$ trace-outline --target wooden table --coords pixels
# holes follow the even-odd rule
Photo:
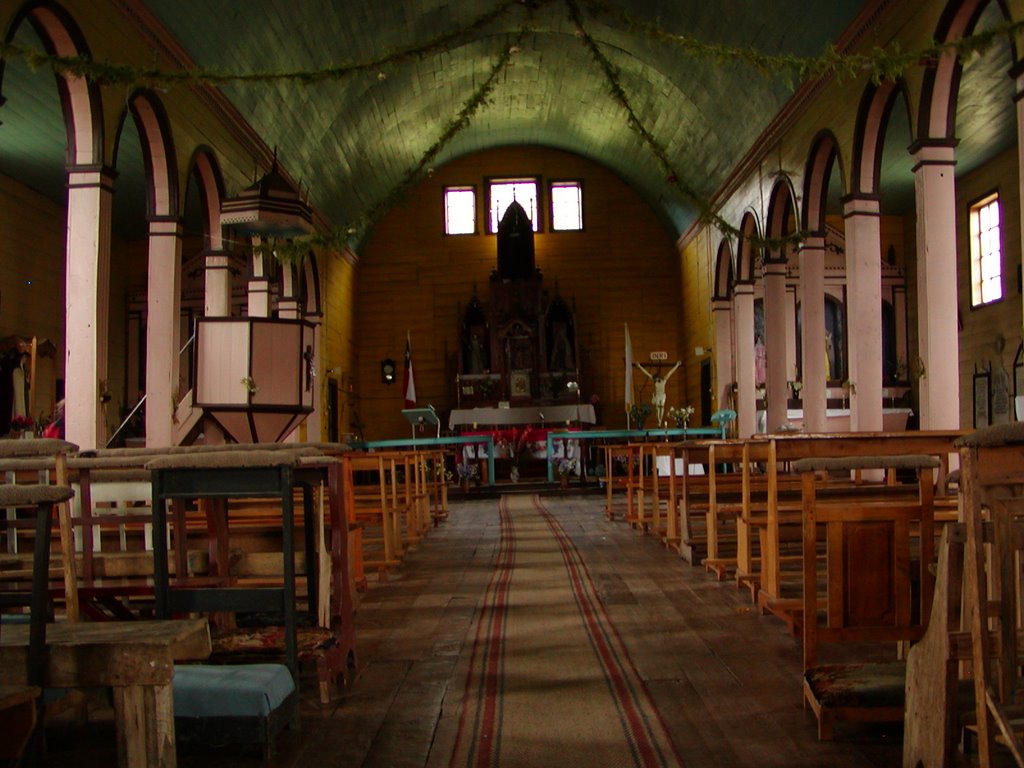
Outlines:
[[[46,683],[47,687],[78,687],[111,686],[113,691],[118,745],[118,764],[126,768],[133,766],[176,766],[172,681],[175,661],[200,660],[209,656],[212,648],[206,619],[158,621],[58,623],[47,625],[46,639],[48,654]],[[28,626],[6,625],[0,640],[0,685],[24,685],[28,642]]]

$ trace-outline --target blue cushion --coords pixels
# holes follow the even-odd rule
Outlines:
[[[196,718],[224,716],[231,717],[266,717],[282,703],[296,688],[287,666],[280,664],[249,664],[245,665],[176,665],[172,685],[175,716]]]

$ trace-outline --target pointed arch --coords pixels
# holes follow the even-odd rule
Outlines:
[[[854,136],[854,149],[852,157],[849,194],[861,196],[878,194],[885,133],[893,109],[901,99],[908,113],[908,125],[913,125],[910,115],[910,103],[905,83],[901,81],[887,81],[877,85],[871,84],[864,90],[858,110]]]
[[[83,78],[71,75],[55,75],[63,113],[67,140],[65,161],[67,166],[103,166],[103,124],[100,88]],[[40,2],[27,2],[16,13],[4,37],[4,43],[11,43],[22,23],[28,22],[40,39],[48,54],[66,57],[91,56],[85,37],[71,15],[57,3],[44,0]],[[5,61],[0,58],[0,90],[2,87]],[[6,100],[0,95],[0,106]]]
[[[734,272],[732,249],[728,239],[723,238],[719,245],[715,263],[713,300],[729,300],[732,295]]]
[[[152,220],[166,220],[179,218],[180,196],[176,157],[170,123],[162,103],[155,94],[147,90],[139,90],[128,99],[128,111],[122,115],[118,128],[114,154],[114,163],[116,168],[116,157],[128,112],[132,115],[140,136],[147,177],[147,219]]]
[[[780,239],[792,231],[791,226],[795,228],[799,224],[795,219],[796,209],[795,196],[791,181],[787,176],[778,179],[773,188],[770,196],[766,221],[767,239]]]
[[[826,129],[819,132],[812,142],[804,174],[803,199],[803,208],[801,214],[801,228],[805,233],[824,235],[828,194],[833,172],[839,170],[841,187],[845,190],[845,176],[838,142],[832,132]]]
[[[758,223],[753,212],[749,210],[743,217],[740,227],[740,235],[736,263],[736,282],[753,282],[755,266],[758,261],[760,246],[756,244],[760,237]]]
[[[195,177],[199,194],[204,226],[204,247],[210,251],[220,251],[223,247],[223,231],[220,221],[221,202],[225,196],[225,188],[222,173],[215,155],[209,147],[201,146],[194,149],[189,165],[188,178]]]
[[[950,50],[925,70],[922,86],[917,134],[919,141],[930,140],[955,140],[957,106],[963,62],[955,50]],[[1011,17],[1004,0],[951,0],[942,13],[933,38],[939,42],[953,41],[973,34],[983,12],[992,3],[999,8],[1004,20],[1010,21]],[[1011,39],[1012,61],[1017,62],[1018,58],[1015,44]]]

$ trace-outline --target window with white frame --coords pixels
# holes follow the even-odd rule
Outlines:
[[[518,202],[523,208],[531,220],[533,232],[539,231],[538,212],[539,208],[538,193],[538,182],[536,178],[502,178],[490,180],[488,184],[489,214],[489,233],[496,233],[501,219],[513,201]]]
[[[979,306],[1000,300],[1003,295],[999,196],[996,192],[975,203],[969,208],[971,269],[972,306]]]
[[[471,186],[453,186],[445,188],[444,193],[445,217],[445,233],[449,235],[470,234],[476,234],[476,189]]]
[[[582,189],[580,181],[557,181],[550,184],[551,212],[551,227],[553,231],[578,231],[583,229],[582,209]]]

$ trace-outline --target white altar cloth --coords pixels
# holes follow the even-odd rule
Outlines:
[[[454,409],[450,413],[449,428],[453,430],[460,426],[484,427],[489,426],[524,424],[551,426],[566,422],[595,424],[596,420],[594,406],[589,404],[546,406],[519,406],[507,408],[488,408]]]

